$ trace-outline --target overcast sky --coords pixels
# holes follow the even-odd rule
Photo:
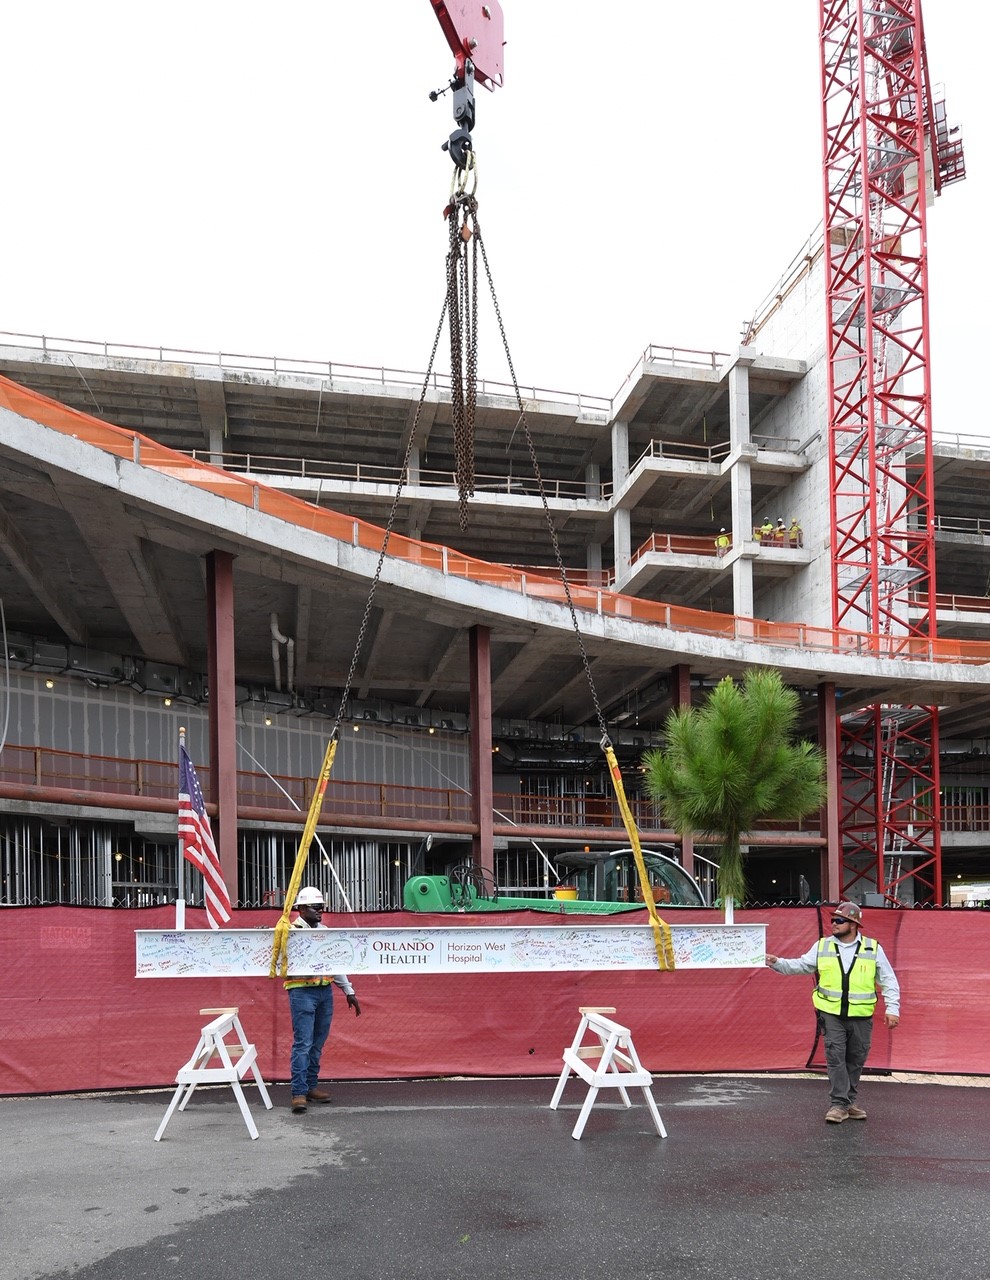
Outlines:
[[[0,92],[7,174],[2,209],[4,269],[0,330],[423,370],[444,299],[445,206],[452,166],[440,147],[452,128],[450,95],[432,104],[427,94],[448,80],[454,64],[429,0],[144,1],[8,5]],[[611,396],[649,343],[725,352],[822,218],[817,0],[710,0],[704,5],[651,0],[505,0],[505,87],[477,94],[480,220],[517,375],[532,386]],[[950,122],[962,124],[969,178],[946,191],[929,213],[934,427],[938,431],[987,432],[986,399],[976,390],[985,362],[989,135],[981,55],[961,0],[926,0],[924,14],[932,79],[945,85]],[[484,316],[479,371],[492,379],[508,376],[493,318]]]

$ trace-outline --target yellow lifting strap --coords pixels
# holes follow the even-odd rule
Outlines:
[[[673,970],[675,966],[671,932],[668,924],[658,915],[643,856],[638,830],[625,794],[619,766],[613,747],[607,739],[603,739],[602,746],[608,765],[613,787],[633,853],[644,901],[647,908],[654,939],[659,969],[663,971]]]
[[[331,773],[338,740],[336,736],[332,736],[328,744],[317,786],[314,791],[286,895],[282,915],[275,928],[269,977],[274,979],[278,976],[284,979],[288,976],[287,940],[290,927],[290,915],[300,888],[308,857],[310,846],[318,824],[324,797]]]

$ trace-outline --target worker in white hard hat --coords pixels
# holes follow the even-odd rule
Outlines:
[[[817,974],[812,998],[823,1034],[830,1091],[830,1106],[825,1115],[826,1123],[837,1124],[849,1119],[865,1121],[868,1113],[856,1103],[860,1076],[870,1049],[878,986],[884,998],[884,1024],[891,1029],[899,1024],[900,992],[898,980],[879,942],[860,934],[862,911],[859,905],[845,900],[832,911],[830,936],[820,938],[804,955],[790,960],[766,953],[765,964],[781,974]]]
[[[283,982],[288,994],[293,1033],[293,1041],[290,1060],[291,1084],[291,1109],[294,1114],[305,1114],[308,1102],[329,1103],[331,1098],[328,1092],[318,1087],[322,1051],[329,1034],[333,1013],[333,987],[336,983],[346,995],[347,1003],[359,1017],[362,1009],[347,974],[337,974],[330,976],[291,976]],[[295,903],[299,916],[290,924],[293,929],[326,928],[322,921],[325,904],[322,892],[315,887],[307,886],[299,890]]]

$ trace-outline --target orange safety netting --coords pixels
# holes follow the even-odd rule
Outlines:
[[[336,1079],[420,1078],[459,1075],[557,1075],[563,1049],[572,1040],[579,1005],[614,1005],[620,1022],[631,1027],[646,1069],[673,1072],[802,1070],[813,1050],[815,1029],[810,977],[784,977],[760,967],[734,970],[624,971],[352,976],[365,1016],[335,1019],[325,1059],[326,1072]],[[266,1080],[287,1080],[292,1035],[286,994],[266,978],[135,979],[135,930],[174,928],[175,908],[119,909],[44,907],[6,909],[0,940],[0,965],[8,977],[0,993],[0,1096],[174,1084],[175,1071],[187,1059],[202,1025],[201,1008],[236,1006]],[[864,930],[881,941],[903,989],[901,1024],[891,1033],[876,1019],[869,1068],[986,1075],[990,1006],[985,999],[987,912],[978,910],[865,910]],[[818,937],[818,911],[813,907],[736,911],[738,924],[767,923],[767,949],[787,957],[804,953]],[[391,913],[324,917],[330,927],[471,927],[479,916]],[[580,929],[582,917],[520,912],[480,918],[485,929],[500,923]],[[280,913],[276,909],[234,911],[237,928],[273,927]],[[680,909],[668,912],[673,924],[722,921],[718,912]],[[189,908],[187,926],[206,928],[204,911]],[[623,923],[647,923],[646,911],[623,916]]]

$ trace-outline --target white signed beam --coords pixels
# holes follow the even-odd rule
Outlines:
[[[289,974],[435,973],[609,970],[621,969],[654,970],[658,967],[652,932],[648,925],[600,924],[575,926],[510,926],[434,928],[338,928],[291,931],[288,942]],[[267,976],[271,960],[273,929],[223,929],[174,931],[136,931],[136,977]],[[766,924],[672,924],[671,931],[677,969],[755,968],[764,964]]]

